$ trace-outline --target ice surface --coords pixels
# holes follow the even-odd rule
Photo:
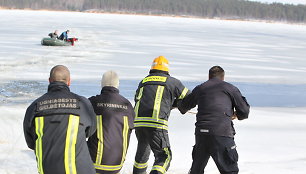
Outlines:
[[[0,10],[0,142],[0,174],[30,174],[37,173],[35,157],[34,153],[27,148],[23,137],[22,122],[25,111],[30,102],[45,92],[47,88],[50,68],[58,64],[67,65],[71,71],[72,77],[72,91],[87,97],[100,93],[100,80],[104,71],[111,69],[117,71],[121,79],[120,88],[121,93],[132,101],[139,80],[147,75],[152,59],[162,54],[170,60],[170,73],[181,80],[190,90],[207,79],[207,70],[214,65],[220,65],[226,70],[226,80],[236,85],[247,98],[252,107],[249,119],[244,121],[234,121],[237,133],[235,137],[240,157],[239,162],[241,173],[246,174],[269,174],[273,173],[284,174],[301,174],[306,172],[306,153],[305,149],[306,141],[306,81],[305,77],[306,67],[306,31],[304,25],[290,25],[278,23],[268,23],[233,21],[164,17],[105,14],[97,14],[70,12],[26,11]],[[191,151],[194,144],[194,127],[195,117],[191,114],[182,115],[174,109],[169,122],[169,130],[173,159],[168,174],[180,174],[187,173],[191,164]],[[56,29],[63,31],[67,29],[71,30],[70,36],[79,37],[79,42],[73,47],[56,47],[40,46],[40,40]],[[137,142],[133,133],[125,165],[121,174],[131,174]],[[217,174],[218,170],[211,160],[205,172],[209,174]]]
[[[54,64],[65,64],[71,69],[73,79],[95,79],[100,78],[101,74],[109,69],[115,69],[123,79],[140,79],[146,74],[153,58],[162,54],[170,60],[170,73],[181,79],[197,81],[206,80],[208,68],[214,65],[221,65],[226,71],[228,81],[294,84],[306,83],[304,76],[306,70],[305,65],[306,30],[304,25],[293,25],[269,23],[214,20],[145,16],[82,13],[74,12],[21,11],[13,11],[1,10],[0,45],[0,77],[4,79],[40,79],[45,80],[49,70]],[[75,47],[56,47],[40,46],[40,40],[56,29],[63,31],[67,29],[72,30],[70,35],[80,38]]]

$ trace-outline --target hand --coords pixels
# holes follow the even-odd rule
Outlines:
[[[196,113],[198,112],[189,111],[186,112],[194,115],[198,114]]]
[[[234,113],[231,117],[232,120],[237,119],[237,116],[235,111]]]

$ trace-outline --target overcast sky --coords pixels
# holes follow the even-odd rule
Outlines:
[[[248,1],[253,1],[266,2],[270,3],[277,2],[283,3],[296,4],[302,4],[306,5],[306,0],[250,0]]]

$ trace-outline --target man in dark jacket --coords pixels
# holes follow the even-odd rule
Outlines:
[[[68,36],[69,30],[65,30],[67,31],[62,32],[60,36],[59,37],[60,40],[68,41]]]
[[[204,169],[210,157],[211,156],[215,162],[221,174],[238,174],[238,155],[234,138],[235,131],[233,126],[232,119],[238,118],[238,120],[242,120],[248,118],[249,110],[249,105],[238,89],[234,86],[224,81],[224,70],[219,66],[214,66],[209,71],[209,80],[202,84],[194,88],[191,94],[186,97],[178,105],[181,112],[184,113],[198,104],[198,109],[196,127],[195,131],[196,141],[192,154],[193,160],[192,166],[190,170],[190,174],[199,174],[204,173]]]
[[[172,157],[168,134],[168,118],[169,118],[171,109],[176,105],[177,101],[183,99],[188,92],[188,89],[177,79],[169,75],[168,61],[164,56],[160,56],[154,60],[149,75],[140,82],[135,97],[135,111],[136,117],[134,122],[135,130],[138,141],[138,145],[134,165],[133,174],[142,174],[146,172],[147,166],[147,162],[149,158],[150,152],[152,150],[154,154],[155,160],[154,164],[151,170],[150,174],[163,174],[168,170]]]
[[[120,95],[118,90],[119,84],[119,79],[117,74],[113,71],[107,71],[103,76],[101,85],[102,87],[101,94],[89,98],[94,108],[96,114],[97,120],[97,130],[94,135],[90,137],[88,141],[88,145],[93,162],[96,169],[96,173],[101,174],[117,174],[121,169],[123,165],[127,151],[131,132],[134,127],[133,123],[135,115],[134,110],[131,104],[127,99]]]
[[[58,30],[56,30],[52,33],[49,33],[48,37],[49,35],[50,37],[51,38],[56,39],[60,38],[58,36]]]
[[[94,111],[88,99],[85,98],[70,92],[69,88],[70,82],[70,73],[67,67],[62,65],[58,65],[53,67],[50,73],[48,92],[33,102],[28,108],[26,112],[23,124],[24,128],[24,134],[26,142],[29,148],[35,151],[37,163],[38,163],[38,173],[43,174],[96,174],[90,156],[86,141],[86,137],[92,136],[96,129],[96,120]]]

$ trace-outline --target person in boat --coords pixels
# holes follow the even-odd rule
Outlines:
[[[65,30],[67,31],[62,32],[60,36],[59,37],[60,40],[68,41],[68,36],[69,30]]]
[[[58,30],[55,30],[53,33],[49,33],[48,37],[49,35],[50,37],[51,38],[58,39],[59,38],[58,35]]]

